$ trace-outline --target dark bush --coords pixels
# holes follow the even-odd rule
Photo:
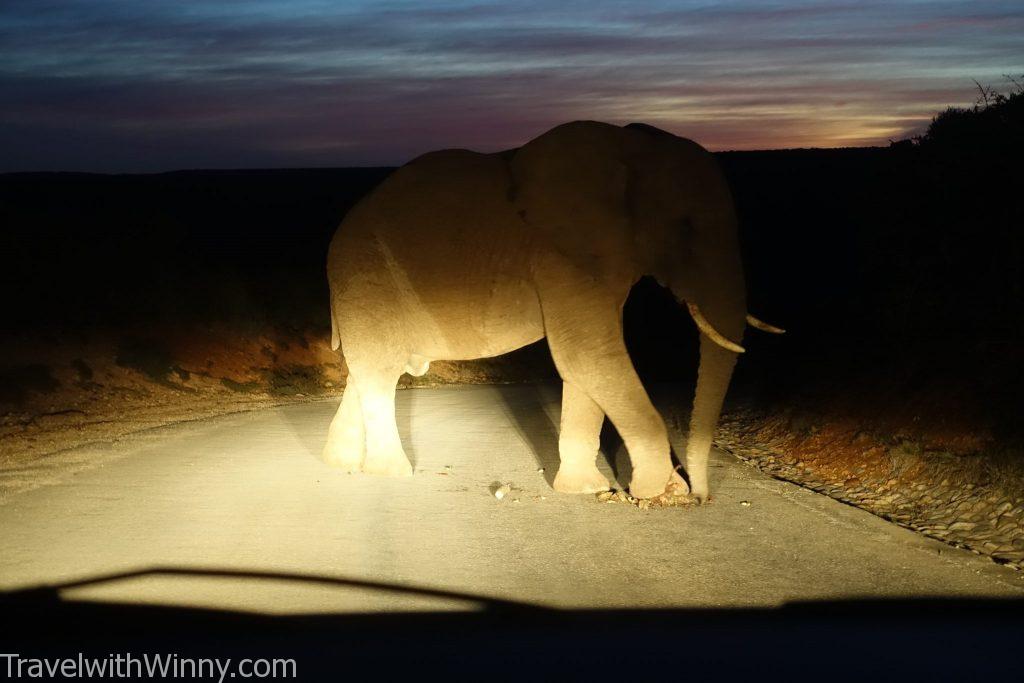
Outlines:
[[[1020,151],[1024,142],[1024,85],[1017,79],[1008,76],[1013,88],[1009,93],[1000,92],[991,87],[978,86],[981,95],[972,107],[950,107],[935,116],[925,134],[918,140],[922,146],[942,148],[946,152],[953,151],[977,155],[1005,152],[1008,148]]]

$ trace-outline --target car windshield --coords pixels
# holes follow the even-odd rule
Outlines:
[[[589,3],[222,0],[63,2],[0,2],[0,559],[0,607],[12,639],[0,641],[0,667],[9,677],[270,678],[348,674],[343,662],[370,663],[379,677],[393,664],[451,666],[472,677],[785,675],[804,671],[839,677],[1009,677],[1024,596],[1024,243],[1020,188],[1024,186],[1024,78],[1009,70],[1019,63],[1024,12],[994,3]]]

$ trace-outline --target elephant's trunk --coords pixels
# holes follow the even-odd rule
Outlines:
[[[745,349],[729,338],[741,339],[744,322],[757,329],[776,334],[783,334],[784,330],[763,322],[749,314],[745,314],[736,306],[724,306],[725,312],[718,312],[715,318],[730,337],[724,336],[706,319],[695,304],[687,303],[688,307],[701,332],[699,372],[690,423],[685,466],[690,479],[691,493],[702,502],[707,498],[708,492],[707,472],[709,455],[724,400],[738,355]]]
[[[724,400],[738,356],[744,349],[742,345],[747,316],[742,272],[736,259],[735,263],[729,260],[718,261],[720,278],[712,280],[713,288],[695,290],[693,300],[687,300],[687,307],[700,331],[700,356],[698,376],[690,422],[685,462],[692,495],[702,502],[708,497],[708,458]]]
[[[692,495],[702,502],[708,497],[708,457],[724,400],[739,353],[743,353],[743,336],[747,323],[746,289],[738,239],[737,221],[724,179],[719,186],[721,193],[704,211],[693,214],[691,239],[669,279],[671,289],[679,301],[684,301],[700,331],[700,358],[698,376],[690,422],[685,462]]]
[[[690,480],[691,494],[703,503],[708,495],[708,458],[723,403],[737,358],[737,353],[721,346],[702,333],[700,340],[700,358],[698,376],[688,436],[685,467]]]

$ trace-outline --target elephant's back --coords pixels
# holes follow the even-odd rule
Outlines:
[[[344,298],[392,297],[403,319],[422,321],[420,328],[439,327],[447,331],[446,353],[463,357],[478,357],[509,350],[523,343],[502,340],[510,334],[517,340],[524,335],[537,338],[536,300],[529,274],[529,235],[510,201],[511,179],[506,159],[498,154],[484,154],[463,150],[447,150],[424,155],[400,168],[349,213],[332,242],[328,268],[333,290]],[[526,333],[514,330],[524,323],[531,329]]]
[[[412,233],[473,239],[497,231],[496,221],[509,212],[508,197],[511,185],[511,177],[507,163],[500,155],[484,154],[462,149],[453,149],[428,153],[406,164],[389,177],[369,199],[368,206],[378,223],[375,227],[382,235],[407,236]]]
[[[428,153],[415,159],[397,170],[351,211],[335,235],[332,251],[340,251],[347,243],[362,244],[364,250],[376,244],[386,248],[411,276],[428,277],[433,283],[453,276],[463,282],[478,269],[492,270],[513,264],[523,255],[527,236],[524,224],[510,203],[511,177],[507,162],[501,155],[454,149]]]

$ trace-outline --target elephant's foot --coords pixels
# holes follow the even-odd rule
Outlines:
[[[673,471],[665,491],[677,496],[683,496],[690,493],[690,487],[678,471],[674,470]]]
[[[610,490],[610,485],[606,478],[597,468],[593,462],[576,465],[568,465],[563,462],[560,466],[553,483],[554,490],[561,493],[578,494],[596,493]]]
[[[354,446],[341,441],[333,441],[329,440],[322,451],[322,460],[328,465],[348,473],[353,473],[361,471],[364,457],[362,446]]]
[[[691,495],[697,502],[702,503],[706,502],[709,497],[709,489],[707,480],[705,476],[701,481],[696,480],[692,481]]]
[[[387,452],[368,453],[362,464],[362,473],[384,476],[412,476],[413,469],[405,453],[401,451],[385,451]]]
[[[681,496],[689,493],[689,488],[685,481],[677,471],[668,466],[660,467],[651,467],[637,466],[633,471],[629,489],[630,494],[637,498],[652,498],[668,492],[676,496]]]

